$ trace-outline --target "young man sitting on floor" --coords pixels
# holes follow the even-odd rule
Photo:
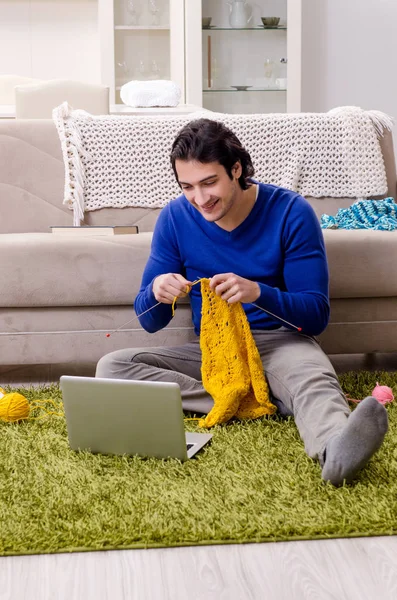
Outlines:
[[[174,141],[171,157],[174,172],[183,194],[170,202],[161,212],[154,231],[151,254],[144,271],[140,291],[135,301],[137,315],[160,303],[157,307],[140,317],[141,326],[149,332],[156,332],[170,323],[174,298],[182,298],[189,289],[196,340],[177,347],[132,348],[115,351],[101,358],[96,369],[96,377],[177,382],[180,387],[184,410],[208,413],[215,403],[203,386],[201,373],[202,357],[200,348],[201,296],[199,286],[189,287],[198,278],[210,278],[210,288],[228,303],[241,302],[262,361],[263,369],[274,403],[281,415],[293,415],[308,456],[319,459],[323,479],[339,486],[344,480],[351,481],[381,445],[388,428],[387,410],[373,397],[365,397],[352,414],[348,405],[334,369],[315,337],[327,327],[330,312],[328,267],[322,231],[312,207],[302,196],[290,190],[253,181],[254,170],[250,157],[233,132],[221,123],[202,118],[185,126]],[[286,321],[302,328],[302,332],[284,325]],[[280,317],[282,321],[268,314],[264,309]]]

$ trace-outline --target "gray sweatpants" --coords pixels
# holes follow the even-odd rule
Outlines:
[[[293,416],[308,455],[312,458],[318,458],[323,464],[323,454],[327,441],[343,428],[350,413],[350,409],[345,398],[333,366],[315,338],[282,327],[272,331],[252,331],[261,359],[271,394],[271,399],[277,406],[280,414]],[[180,385],[183,409],[207,414],[213,406],[213,400],[203,387],[201,379],[201,365],[202,359],[198,337],[195,341],[176,347],[157,347],[121,349],[108,354],[101,358],[97,364],[96,377],[174,382]]]

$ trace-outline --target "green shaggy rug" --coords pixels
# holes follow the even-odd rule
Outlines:
[[[182,464],[176,460],[143,459],[136,457],[115,457],[74,452],[69,449],[64,417],[51,416],[42,420],[0,424],[0,554],[4,555],[232,543],[254,542],[397,534],[397,407],[394,402],[388,406],[390,428],[382,448],[372,459],[353,484],[337,488],[322,481],[319,463],[307,457],[293,419],[283,420],[278,417],[233,423],[213,428],[213,441],[193,459]],[[345,393],[354,398],[363,398],[370,393],[377,381],[392,388],[397,399],[397,373],[352,372],[339,375]],[[52,398],[61,405],[61,394],[57,385],[48,387],[12,390],[25,394],[29,401]],[[199,430],[196,421],[186,421],[186,428],[192,431]]]

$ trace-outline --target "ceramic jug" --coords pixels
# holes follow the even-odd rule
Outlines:
[[[251,5],[246,2],[246,0],[232,0],[231,2],[227,2],[230,8],[230,17],[229,15],[230,26],[233,28],[243,28],[247,26],[250,22],[252,18],[252,9]]]

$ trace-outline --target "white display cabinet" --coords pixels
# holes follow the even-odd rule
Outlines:
[[[120,98],[120,87],[132,79],[171,79],[180,85],[182,92],[181,105],[204,108],[218,112],[241,113],[266,112],[301,112],[301,0],[254,0],[249,8],[240,0],[98,0],[102,83],[110,86],[110,103],[123,110]],[[264,28],[260,17],[280,17],[278,27]],[[203,18],[211,18],[210,28],[203,28]],[[252,7],[252,19],[248,19]],[[245,14],[248,22],[242,22]]]
[[[110,87],[110,105],[121,105],[120,94],[121,86],[131,80],[162,79],[171,79],[180,85],[182,92],[181,104],[185,104],[185,77],[184,0],[98,0],[98,15],[101,63],[101,82]]]
[[[186,0],[185,7],[186,46],[185,54],[186,66],[186,97],[187,101],[218,112],[239,113],[274,112],[301,112],[301,0],[260,0],[245,3],[241,0]],[[264,27],[260,17],[276,17],[280,19],[276,27]],[[208,19],[212,20],[208,28]]]

